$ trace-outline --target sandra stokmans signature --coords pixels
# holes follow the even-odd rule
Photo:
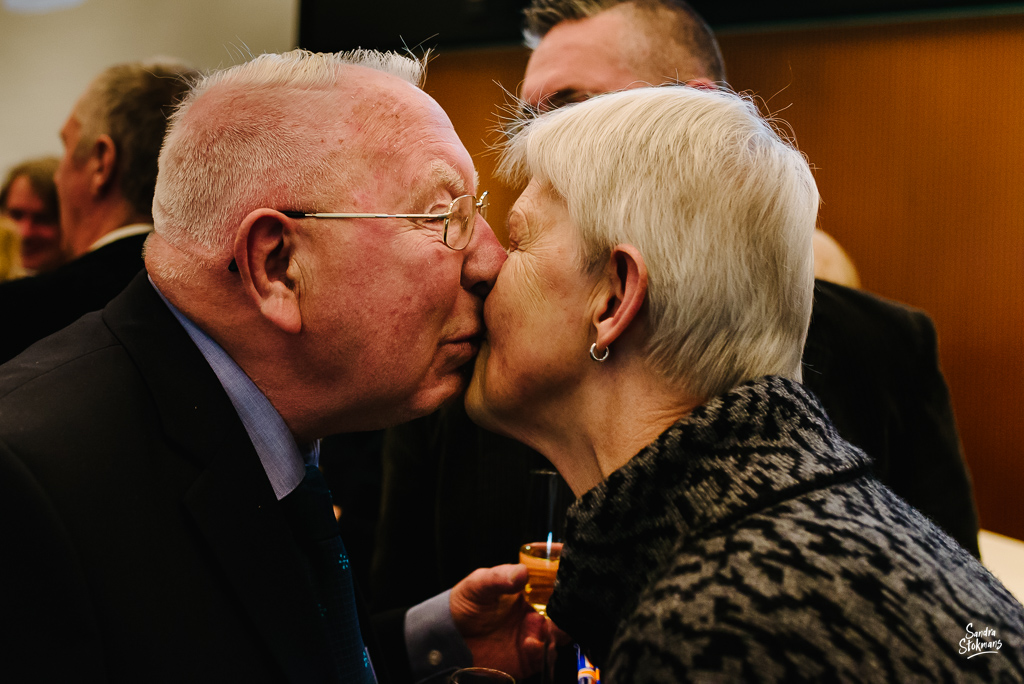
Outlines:
[[[996,652],[1002,648],[1002,640],[994,638],[997,636],[996,630],[990,628],[986,628],[979,631],[974,631],[972,622],[966,626],[966,635],[959,643],[959,654],[966,655],[968,659],[981,655]]]

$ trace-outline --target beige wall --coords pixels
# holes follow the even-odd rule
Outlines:
[[[241,62],[249,51],[256,53],[290,50],[296,42],[299,0],[85,0],[79,7],[43,14],[16,14],[0,6],[0,173],[26,158],[61,152],[58,132],[75,101],[94,75],[111,64],[161,55],[178,57],[203,70]]]

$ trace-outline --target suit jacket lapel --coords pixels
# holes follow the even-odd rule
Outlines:
[[[290,680],[306,682],[331,680],[333,664],[325,632],[320,628],[316,600],[298,558],[300,553],[277,506],[276,498],[256,453],[227,396],[209,365],[142,274],[102,312],[105,321],[129,352],[147,382],[163,422],[164,436],[175,451],[204,470],[183,496],[185,505],[212,551],[211,563],[217,564],[263,640]]]
[[[325,631],[321,628],[316,599],[297,559],[298,551],[277,508],[277,502],[254,451],[248,446],[245,459],[217,457],[186,494],[185,503],[221,565],[232,588],[280,665],[292,681],[334,681],[334,666]],[[256,464],[261,482],[251,473],[240,472],[238,464],[243,459]],[[260,485],[259,494],[254,495],[254,485]]]

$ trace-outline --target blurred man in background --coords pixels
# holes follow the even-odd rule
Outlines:
[[[64,153],[54,174],[60,202],[61,252],[74,260],[49,273],[0,285],[0,317],[9,328],[0,339],[0,363],[14,357],[32,343],[68,325],[83,314],[104,307],[143,267],[142,246],[152,227],[151,207],[157,172],[157,160],[170,113],[198,72],[174,62],[123,63],[106,69],[93,80],[77,102],[61,131]]]

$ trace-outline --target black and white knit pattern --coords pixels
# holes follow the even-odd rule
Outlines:
[[[1024,681],[1024,609],[972,556],[870,475],[868,456],[839,438],[815,398],[796,382],[771,377],[745,384],[695,410],[572,506],[556,588],[548,607],[549,615],[602,665],[602,682],[760,681],[771,682],[811,681],[890,682]],[[961,652],[969,624],[974,632],[996,631],[972,641],[1002,644],[995,653]]]

